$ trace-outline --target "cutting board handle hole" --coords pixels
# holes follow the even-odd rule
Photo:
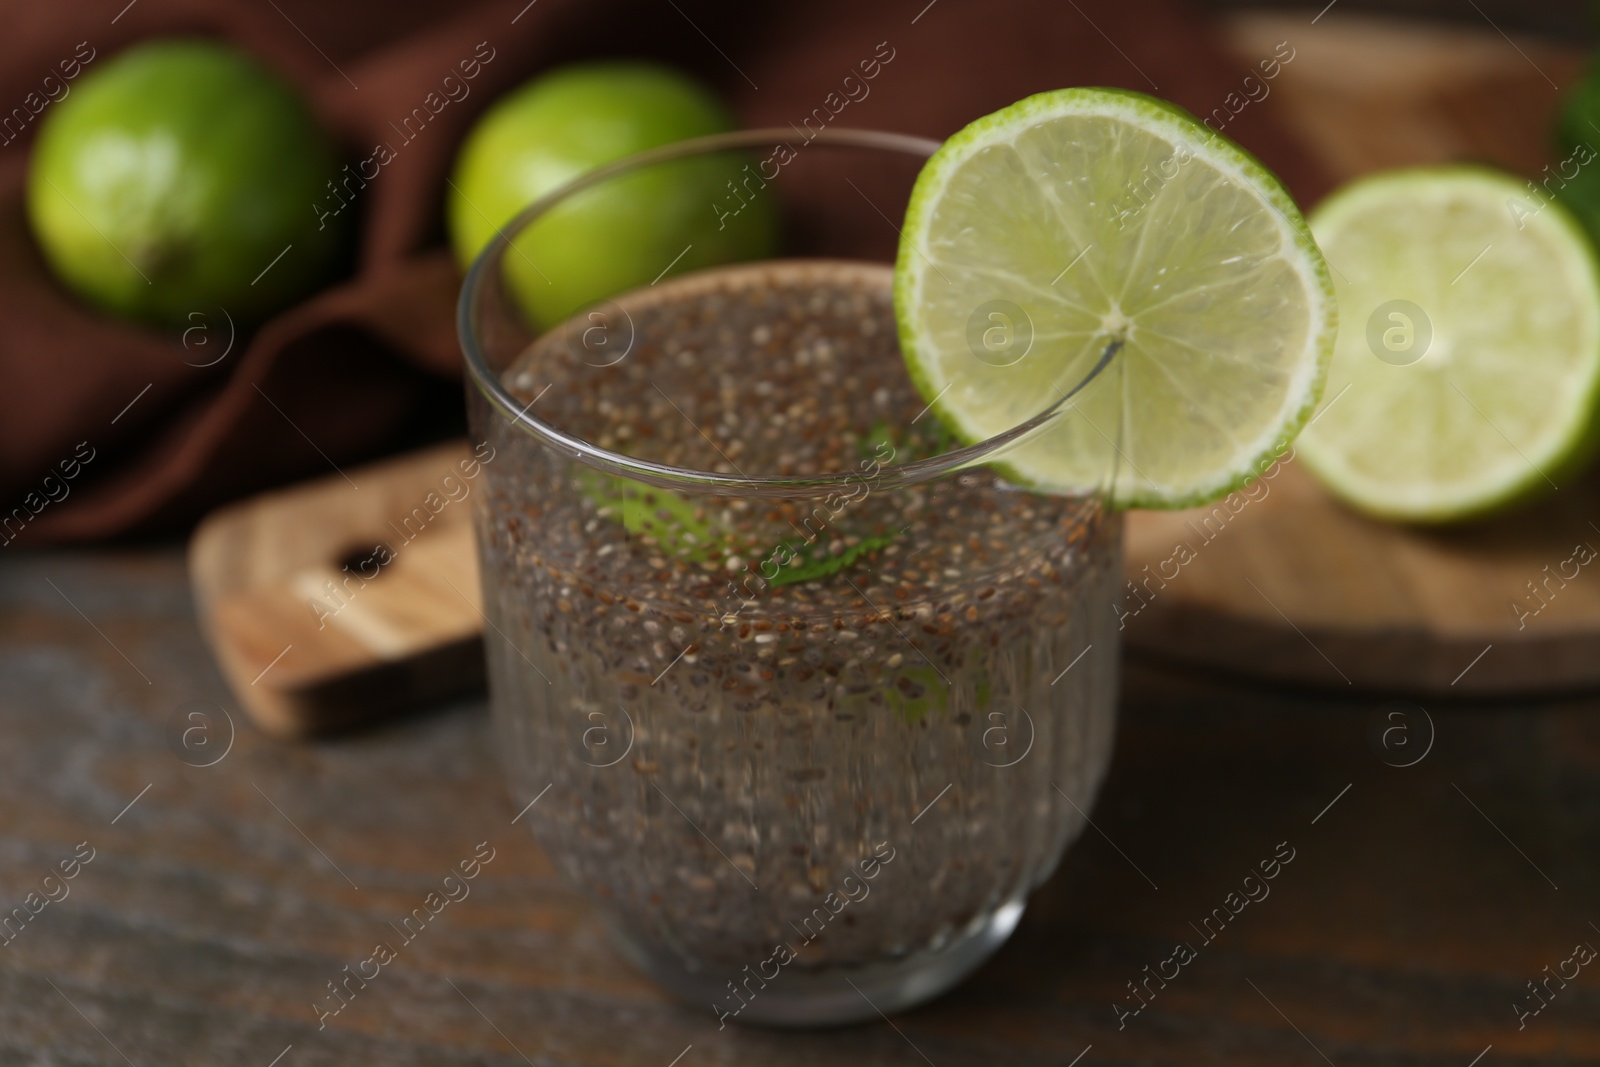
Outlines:
[[[371,580],[381,575],[395,560],[394,553],[383,546],[368,545],[350,547],[338,556],[335,565],[341,570],[366,580]]]

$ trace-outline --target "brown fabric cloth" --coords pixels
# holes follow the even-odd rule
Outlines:
[[[839,0],[755,4],[742,0],[516,0],[449,7],[413,0],[333,4],[296,0],[59,0],[11,10],[0,49],[0,116],[21,105],[85,42],[94,52],[90,72],[132,43],[153,36],[199,33],[231,39],[299,84],[356,161],[382,140],[396,146],[397,156],[361,194],[360,261],[354,275],[276,317],[208,368],[228,341],[227,324],[206,318],[184,339],[123,324],[86,309],[51,278],[26,227],[22,196],[29,146],[48,108],[0,152],[0,519],[19,506],[37,517],[2,527],[18,546],[177,530],[230,497],[367,459],[408,441],[461,409],[460,356],[452,326],[458,275],[442,244],[443,181],[464,131],[496,96],[554,63],[611,56],[651,57],[689,69],[725,95],[746,124],[786,126],[803,118],[885,41],[895,58],[837,124],[945,137],[972,119],[1034,92],[1081,83],[1151,91],[1205,115],[1224,103],[1254,66],[1224,54],[1205,20],[1165,0],[899,0],[878,4]],[[1263,106],[1248,106],[1226,129],[1280,174],[1303,201],[1325,192],[1324,178]],[[394,127],[484,42],[493,52],[464,99],[447,105],[413,140],[402,145]],[[45,503],[45,479],[88,455],[62,499]],[[863,226],[881,224],[862,203]]]

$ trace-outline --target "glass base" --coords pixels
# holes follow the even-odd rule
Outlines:
[[[763,986],[758,980],[740,988],[743,1000],[730,991],[728,981],[740,971],[716,975],[688,967],[679,956],[659,949],[647,949],[613,925],[610,933],[624,956],[671,994],[691,1007],[708,1008],[722,1021],[783,1027],[821,1027],[843,1025],[875,1019],[927,1002],[954,987],[992,955],[1012,935],[1026,907],[1021,899],[1009,902],[941,948],[878,964],[806,972],[787,966]]]

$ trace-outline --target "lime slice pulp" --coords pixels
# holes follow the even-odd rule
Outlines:
[[[928,161],[913,190],[896,266],[896,306],[902,345],[911,375],[940,418],[965,442],[981,441],[1023,423],[1069,393],[1111,349],[1108,367],[1044,428],[1005,454],[1001,470],[1022,485],[1048,492],[1106,491],[1116,506],[1175,508],[1200,504],[1237,488],[1280,455],[1317,403],[1335,332],[1334,297],[1326,266],[1292,199],[1272,175],[1244,151],[1174,106],[1136,92],[1079,87],[1036,95],[977,121],[956,134]]]
[[[1451,166],[1392,172],[1357,181],[1332,195],[1312,216],[1312,228],[1333,267],[1346,325],[1338,337],[1324,409],[1299,442],[1298,451],[1327,487],[1352,505],[1376,516],[1418,522],[1448,521],[1494,511],[1544,490],[1591,453],[1600,375],[1600,277],[1591,243],[1563,205],[1530,196],[1526,183],[1485,167]]]

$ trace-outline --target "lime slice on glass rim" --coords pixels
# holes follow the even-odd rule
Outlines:
[[[1332,195],[1312,214],[1311,227],[1337,273],[1337,293],[1347,326],[1339,336],[1329,377],[1327,406],[1297,444],[1298,453],[1333,493],[1370,515],[1415,522],[1442,522],[1490,513],[1549,489],[1593,452],[1600,385],[1600,275],[1591,243],[1565,206],[1530,195],[1526,182],[1487,168],[1460,165],[1409,169],[1359,180]]]
[[[1198,505],[1238,488],[1272,464],[1316,407],[1336,331],[1334,293],[1324,261],[1291,198],[1274,176],[1246,152],[1175,106],[1132,91],[1074,87],[1036,95],[974,122],[946,142],[926,164],[914,187],[896,263],[895,299],[902,350],[919,391],[958,439],[972,444],[1012,429],[1061,401],[1104,360],[1106,368],[1041,429],[1008,450],[998,468],[1012,482],[1048,493],[1107,492],[1113,506],[1174,508]]]

